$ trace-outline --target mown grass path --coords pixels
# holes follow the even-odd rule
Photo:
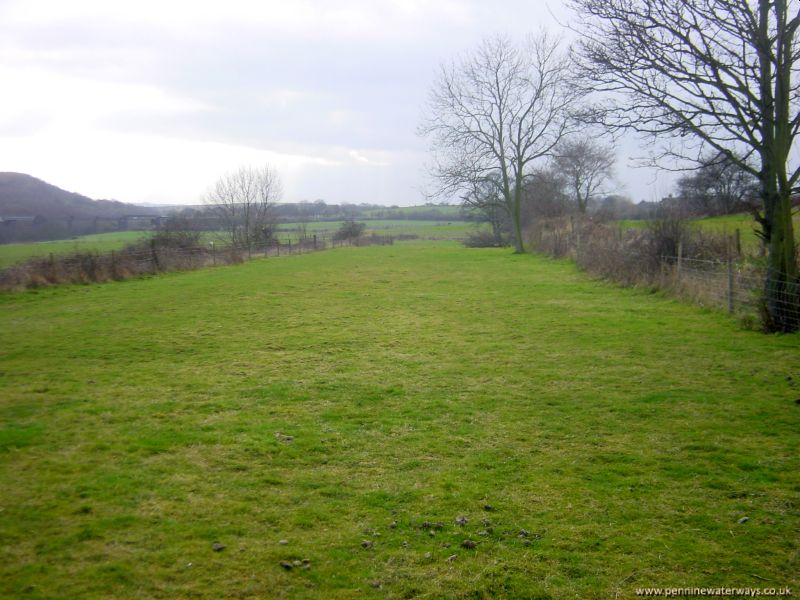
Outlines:
[[[798,586],[800,555],[800,336],[775,337],[744,331],[726,317],[653,295],[591,281],[567,264],[498,250],[470,250],[446,243],[413,243],[384,247],[350,248],[113,284],[0,295],[0,595],[47,598],[313,598],[490,597],[584,598],[633,597],[638,586]],[[460,547],[466,538],[478,543],[474,550]],[[289,570],[279,563],[305,560]]]

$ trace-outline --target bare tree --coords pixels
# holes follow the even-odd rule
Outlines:
[[[222,176],[208,193],[204,201],[219,219],[222,225],[225,239],[232,245],[250,252],[256,244],[266,242],[272,238],[274,226],[272,211],[273,205],[281,198],[282,188],[277,172],[268,165],[260,168],[244,167]]]
[[[579,71],[587,83],[585,91],[609,92],[587,117],[614,130],[630,129],[662,139],[668,136],[678,142],[665,153],[698,160],[708,147],[722,154],[759,179],[762,210],[758,218],[769,246],[768,269],[765,285],[767,327],[783,332],[800,329],[798,317],[798,275],[791,212],[791,195],[798,183],[800,169],[790,164],[790,155],[800,124],[800,89],[792,80],[800,66],[796,33],[800,23],[799,0],[567,0],[578,14],[579,22],[574,26],[581,36],[577,56]]]
[[[517,47],[504,37],[488,38],[474,51],[457,62],[442,67],[430,95],[427,116],[419,132],[431,140],[433,155],[433,174],[437,181],[439,194],[462,196],[475,188],[476,182],[494,183],[511,221],[516,252],[524,252],[520,220],[524,181],[534,161],[549,155],[569,127],[569,111],[576,97],[573,88],[566,83],[568,60],[560,51],[558,42],[543,33],[536,37],[530,37],[525,45]]]
[[[704,157],[700,166],[696,171],[679,179],[677,183],[681,198],[690,203],[694,213],[705,215],[723,215],[746,209],[759,209],[752,201],[758,196],[758,181],[752,174],[742,169],[721,152]]]
[[[585,214],[590,201],[603,192],[603,187],[613,175],[613,166],[615,162],[614,149],[588,138],[566,138],[556,147],[553,159],[553,169],[566,179],[569,192],[580,214]]]

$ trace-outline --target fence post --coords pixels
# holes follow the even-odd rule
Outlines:
[[[210,242],[212,254],[212,262],[213,266],[216,266],[216,249],[214,241]]]
[[[288,243],[288,255],[291,255],[292,253],[292,243],[291,238],[289,238]]]
[[[153,263],[154,272],[158,272],[160,269],[156,248],[156,243],[154,239],[151,239],[150,242],[152,259]]]
[[[277,256],[280,257],[280,240],[276,238],[276,242]]]
[[[734,241],[732,237],[728,237],[727,242],[727,279],[728,313],[733,314],[735,310],[734,281],[733,258],[733,245]]]
[[[682,273],[683,251],[683,247],[682,240],[678,240],[677,254],[677,269],[676,271],[677,275],[677,284],[680,284]]]
[[[314,250],[317,250],[317,234],[314,234],[313,237]]]
[[[741,235],[740,230],[738,227],[735,231],[735,242],[736,254],[737,258],[741,258],[742,253],[741,246]]]

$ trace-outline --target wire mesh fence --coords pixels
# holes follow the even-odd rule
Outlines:
[[[663,257],[662,267],[665,279],[665,287],[671,287],[678,295],[688,298],[698,304],[726,310],[732,314],[757,316],[761,314],[766,302],[771,302],[778,311],[792,320],[800,322],[800,304],[798,304],[798,284],[782,273],[774,273],[768,279],[765,268],[752,263],[729,260],[704,260],[674,256]]]
[[[659,288],[703,306],[721,309],[761,325],[766,331],[793,331],[800,325],[800,281],[784,273],[772,272],[768,278],[764,256],[743,256],[738,231],[729,236],[726,232],[707,232],[695,229],[660,230],[656,228],[625,228],[595,223],[590,220],[561,219],[543,222],[530,232],[529,243],[537,250],[552,257],[572,257],[581,268],[593,275],[629,286],[641,286]]]
[[[346,246],[390,245],[401,239],[409,239],[417,236],[390,236],[372,235],[346,239],[313,235],[301,240],[272,240],[246,247],[214,242],[198,245],[188,246],[156,244],[154,240],[128,246],[120,250],[102,253],[96,252],[86,252],[33,258],[25,262],[0,271],[0,289],[12,290],[30,288],[63,283],[85,283],[118,280],[160,272],[192,270],[203,267],[233,264],[256,258],[287,256],[315,252]]]

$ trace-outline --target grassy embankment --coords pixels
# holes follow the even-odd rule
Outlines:
[[[591,281],[568,264],[499,250],[468,250],[449,243],[409,243],[386,247],[350,248],[105,285],[65,287],[0,296],[0,474],[0,596],[12,597],[217,598],[221,597],[354,598],[446,597],[633,598],[636,586],[798,586],[800,579],[800,336],[767,336],[738,329],[734,320],[666,298]],[[311,560],[286,571],[280,562]],[[474,550],[460,547],[464,539],[478,542]]]

